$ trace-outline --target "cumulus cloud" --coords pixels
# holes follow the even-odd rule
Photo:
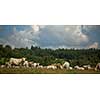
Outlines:
[[[96,39],[97,39],[95,34],[93,34],[96,30],[95,28],[97,28],[96,25],[93,30],[93,27],[94,26],[89,26],[73,25],[31,25],[28,27],[24,27],[23,30],[19,29],[20,27],[19,25],[19,28],[13,27],[13,32],[9,35],[7,36],[6,34],[7,38],[2,38],[0,41],[2,40],[2,41],[6,43],[4,44],[9,44],[13,46],[14,47],[29,47],[30,49],[31,45],[35,46],[39,46],[45,48],[86,48],[88,44],[91,48],[92,45],[99,46],[99,42],[98,42],[99,40],[95,43],[96,40],[93,38],[94,35]],[[92,34],[93,36],[91,36]],[[95,29],[95,31],[94,30]]]
[[[8,44],[14,47],[20,47],[18,48],[23,47],[29,47],[29,49],[32,45],[37,46],[38,45],[37,42],[38,38],[38,34],[34,34],[37,32],[38,32],[38,31],[37,27],[34,27],[34,30],[30,29],[28,29],[20,31],[16,31],[16,29],[14,29],[14,34],[13,34],[9,37],[8,38],[6,42],[6,44]]]
[[[38,25],[31,25],[32,28],[34,32],[38,32],[40,30],[40,26]]]
[[[89,46],[89,48],[93,48],[97,49],[99,45],[99,43],[98,42],[94,42],[93,44]]]
[[[49,47],[47,46],[56,48],[59,47],[68,47],[66,48],[70,47],[72,48],[73,47],[80,47],[80,45],[81,45],[88,42],[88,36],[83,33],[82,34],[81,27],[82,26],[72,25],[65,25],[67,26],[61,25],[57,25],[53,26],[47,26],[41,31],[39,36],[40,36],[39,40],[40,42],[40,46],[45,47]]]
[[[77,26],[73,25],[75,26],[66,26],[65,30],[67,34],[68,32],[69,36],[70,34],[73,40],[73,42],[77,42],[79,44],[82,42],[88,42],[88,36],[83,33],[80,25],[75,25]]]

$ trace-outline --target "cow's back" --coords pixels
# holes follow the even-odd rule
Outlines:
[[[9,60],[10,64],[19,65],[20,62],[21,64],[22,60],[23,59],[11,58],[10,57],[10,62]]]

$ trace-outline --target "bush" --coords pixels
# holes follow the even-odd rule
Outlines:
[[[1,58],[0,61],[0,65],[6,64],[4,63],[6,62],[5,58]]]

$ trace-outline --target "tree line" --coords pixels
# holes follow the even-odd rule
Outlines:
[[[9,59],[13,57],[14,58],[19,58],[24,57],[29,61],[38,62],[43,65],[45,66],[51,64],[57,63],[61,63],[61,64],[65,62],[63,61],[69,61],[72,67],[73,66],[78,65],[80,66],[88,64],[92,66],[95,66],[99,61],[100,63],[100,49],[73,49],[75,48],[71,49],[66,49],[68,48],[64,49],[65,48],[59,49],[55,49],[55,50],[47,48],[43,49],[43,48],[31,46],[30,50],[28,47],[24,48],[16,48],[12,49],[10,45],[3,46],[1,43],[0,48],[0,64],[5,64],[5,62],[9,61]]]

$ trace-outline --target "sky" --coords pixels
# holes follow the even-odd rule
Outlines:
[[[38,46],[42,48],[50,48],[54,49],[61,48],[79,48],[77,49],[86,48],[100,48],[100,26],[98,25],[0,25],[0,44],[7,45],[11,45],[13,49],[14,48],[24,48],[28,47],[29,49],[32,45],[34,46]]]

